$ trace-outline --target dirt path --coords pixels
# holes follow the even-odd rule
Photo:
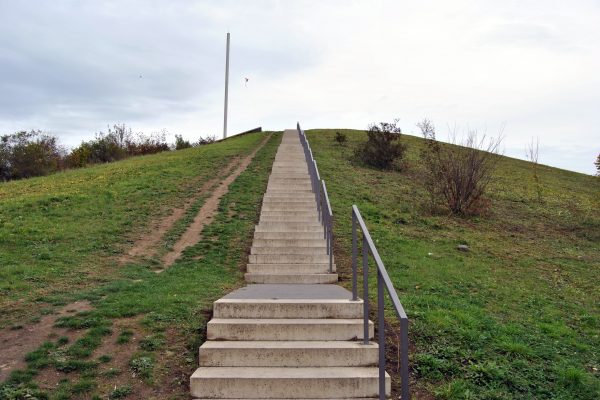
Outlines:
[[[56,314],[43,316],[39,322],[19,329],[7,329],[0,331],[0,382],[4,381],[12,370],[26,368],[26,363],[24,359],[26,354],[36,349],[50,337],[68,336],[71,341],[82,332],[78,331],[54,327],[56,320],[61,317],[92,309],[91,305],[85,301],[80,301],[68,305],[59,310]]]
[[[201,238],[201,233],[204,227],[212,222],[218,207],[221,197],[228,192],[229,186],[248,166],[258,151],[264,146],[271,136],[266,136],[253,152],[243,159],[234,171],[226,178],[219,185],[205,202],[194,219],[192,223],[175,244],[172,250],[163,257],[163,265],[167,268],[173,264],[181,255],[186,248],[197,243]]]
[[[234,158],[226,167],[223,173],[205,182],[195,193],[195,194],[187,199],[183,206],[172,209],[172,213],[164,217],[154,224],[152,228],[142,236],[136,240],[131,248],[119,260],[122,264],[131,261],[137,257],[146,257],[154,255],[160,242],[166,233],[173,227],[176,222],[184,216],[187,211],[198,198],[215,186],[237,166],[239,158]]]

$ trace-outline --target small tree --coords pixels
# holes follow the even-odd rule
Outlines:
[[[179,150],[188,148],[192,147],[192,144],[188,141],[184,139],[183,139],[182,135],[177,135],[176,133],[175,138],[175,150]]]
[[[344,134],[338,131],[335,136],[335,141],[340,145],[344,147],[347,141],[347,136]]]
[[[493,175],[498,159],[499,147],[502,141],[501,136],[497,139],[478,138],[477,132],[471,130],[463,142],[457,144],[455,135],[452,139],[450,144],[441,144],[436,139],[434,126],[430,121],[425,120],[418,125],[426,141],[425,149],[420,153],[425,169],[425,186],[430,195],[432,206],[443,205],[452,213],[457,215],[476,214],[482,212],[484,195]]]
[[[61,167],[63,152],[56,137],[39,131],[33,130],[29,132],[23,131],[0,137],[0,179],[5,180],[26,178],[44,175],[57,171]]]
[[[600,153],[597,157],[596,162],[595,160],[595,164],[597,171],[597,175],[600,176]]]
[[[407,146],[400,142],[401,136],[401,129],[397,125],[399,120],[396,119],[391,123],[382,122],[378,124],[371,124],[367,132],[368,140],[363,145],[356,149],[355,156],[366,164],[381,169],[390,169],[396,160],[402,159],[406,150]]]
[[[537,197],[538,202],[541,203],[543,202],[543,194],[542,187],[540,179],[538,172],[539,162],[538,164],[539,148],[539,139],[536,139],[535,144],[533,138],[526,151],[526,157],[531,163],[533,175]]]

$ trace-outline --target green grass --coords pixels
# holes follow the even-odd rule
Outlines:
[[[123,276],[119,263],[114,260],[129,245],[128,241],[148,230],[152,219],[169,212],[173,207],[181,205],[194,190],[229,163],[234,156],[242,156],[250,153],[265,135],[253,134],[202,147],[128,159],[124,161],[64,172],[49,176],[0,184],[0,316],[0,329],[17,319],[22,320],[23,313],[39,313],[40,304],[49,300],[59,305],[69,300],[60,294],[72,292],[74,288],[85,289]]]
[[[37,391],[36,376],[42,368],[50,368],[69,373],[77,371],[86,380],[76,381],[75,375],[50,393],[41,393],[40,398],[69,398],[83,392],[113,398],[127,397],[134,389],[130,386],[118,387],[111,392],[102,392],[103,382],[119,374],[118,370],[99,371],[99,367],[106,362],[110,367],[109,353],[98,359],[91,358],[93,352],[110,333],[114,319],[142,316],[141,323],[147,334],[136,344],[137,350],[130,361],[127,373],[136,375],[149,385],[155,385],[165,367],[157,355],[165,346],[167,330],[187,339],[184,350],[178,357],[178,362],[186,364],[185,368],[191,373],[196,365],[195,357],[213,301],[241,282],[243,264],[252,236],[252,230],[257,219],[262,196],[265,190],[269,173],[281,135],[274,135],[256,155],[249,167],[230,185],[228,193],[221,198],[219,211],[212,223],[204,228],[201,242],[185,250],[183,256],[171,267],[160,274],[154,273],[152,261],[126,264],[105,277],[100,284],[77,286],[65,294],[47,293],[44,298],[59,302],[71,298],[89,300],[94,309],[58,319],[57,326],[83,330],[83,336],[69,344],[60,339],[56,342],[49,342],[27,356],[28,366],[26,370],[14,372],[5,384],[0,384],[0,392]],[[187,171],[192,163],[200,162],[210,151],[195,156],[196,149],[179,154],[185,161],[173,159],[175,174],[183,186],[162,199],[165,204],[177,204],[175,197],[192,190],[183,184],[203,173],[203,179],[213,176],[214,168],[226,162],[232,155],[247,154],[257,145],[263,135],[249,135],[205,147],[219,153],[195,175]],[[118,346],[133,345],[133,331],[119,330],[115,340]],[[143,175],[156,163],[163,163],[160,155],[152,162],[141,161],[138,173],[131,165],[130,175]],[[149,194],[136,199],[156,205],[161,203]],[[159,192],[169,184],[154,182],[154,178],[148,178]],[[67,286],[70,282],[69,278],[55,277],[56,281]],[[120,234],[120,241],[132,230],[124,229]],[[178,398],[188,398],[183,386]],[[115,250],[122,247],[113,239],[112,245]],[[64,211],[60,218],[68,219],[68,212]],[[89,268],[73,264],[73,268]],[[143,221],[151,217],[149,212]],[[135,207],[132,202],[127,208]]]
[[[480,217],[462,218],[429,214],[418,155],[423,143],[419,138],[404,136],[403,140],[409,145],[408,164],[404,171],[379,171],[361,166],[351,160],[354,147],[367,138],[364,132],[345,130],[349,143],[344,147],[334,142],[335,130],[314,130],[307,133],[322,177],[326,181],[335,217],[336,255],[339,270],[347,285],[350,277],[350,256],[351,204],[357,204],[376,244],[410,319],[410,339],[414,347],[411,357],[411,366],[417,389],[445,399],[600,399],[600,284],[600,179],[540,165],[539,173],[543,188],[543,203],[537,203],[531,164],[506,157],[499,164],[496,179],[488,192],[492,205],[488,214]],[[467,253],[456,251],[457,244],[467,244],[471,250]],[[389,312],[389,322],[395,321]]]

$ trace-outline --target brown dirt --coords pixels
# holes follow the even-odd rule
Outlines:
[[[113,358],[108,362],[101,365],[96,381],[99,385],[97,390],[105,399],[116,387],[131,386],[132,392],[127,399],[161,399],[168,398],[173,399],[177,398],[188,399],[189,395],[188,379],[192,371],[191,367],[186,365],[183,355],[187,353],[184,338],[173,329],[165,331],[166,342],[165,347],[155,352],[155,364],[152,383],[148,383],[135,376],[130,369],[129,364],[132,357],[139,349],[139,342],[147,333],[139,323],[141,316],[133,318],[120,319],[113,322],[113,333],[104,340],[102,344],[94,353],[93,358],[97,358],[103,355],[109,355]],[[116,343],[120,332],[125,329],[131,330],[133,335],[130,342],[122,344]],[[104,374],[110,370],[117,370],[120,372],[112,376]]]
[[[26,367],[24,356],[28,353],[36,349],[43,343],[49,339],[63,336],[67,336],[71,342],[78,337],[82,332],[80,331],[54,327],[55,322],[60,317],[79,312],[92,310],[91,305],[85,301],[78,301],[63,307],[54,314],[43,316],[40,321],[34,324],[26,326],[20,329],[5,329],[0,332],[0,369],[0,382],[4,381],[13,370]]]
[[[227,193],[230,185],[248,166],[256,154],[270,138],[270,134],[261,142],[253,152],[243,159],[234,171],[228,177],[221,181],[220,185],[216,188],[205,202],[194,219],[192,223],[173,247],[173,250],[166,254],[163,258],[163,263],[166,268],[172,265],[181,255],[186,248],[199,242],[203,228],[207,225],[211,223],[216,213],[221,197]]]
[[[193,196],[189,197],[181,207],[173,208],[171,214],[164,217],[155,223],[149,231],[144,233],[141,237],[136,240],[133,245],[119,260],[121,264],[132,261],[135,257],[147,257],[156,254],[157,247],[163,237],[174,225],[178,220],[182,218],[194,202],[204,193],[208,191],[218,183],[234,169],[240,159],[234,158],[226,167],[222,174],[205,182],[195,193]]]

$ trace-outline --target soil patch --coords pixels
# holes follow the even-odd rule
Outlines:
[[[83,333],[82,332],[65,328],[60,328],[54,327],[56,320],[61,317],[80,312],[92,310],[92,306],[86,301],[79,301],[67,305],[58,310],[55,314],[43,316],[38,323],[25,326],[19,329],[5,329],[0,332],[0,369],[0,382],[4,381],[13,370],[23,368],[27,365],[24,359],[26,354],[36,349],[42,344],[49,339],[63,336],[67,336],[71,342]]]
[[[173,250],[166,254],[163,258],[163,264],[166,268],[172,265],[181,255],[186,248],[199,242],[203,228],[207,225],[211,223],[216,213],[221,197],[227,193],[229,189],[229,185],[246,169],[256,154],[270,138],[270,134],[261,142],[253,152],[243,159],[234,171],[222,181],[205,202],[194,219],[192,223],[173,247]]]

